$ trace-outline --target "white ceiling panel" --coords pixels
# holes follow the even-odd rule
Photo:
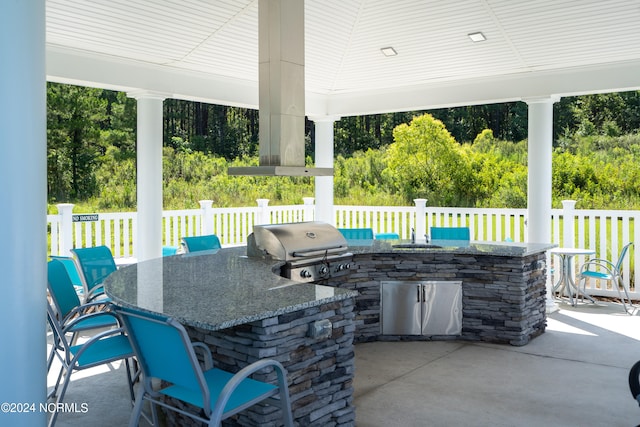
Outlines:
[[[623,78],[618,79],[621,88],[633,89],[640,86],[640,68],[637,83],[627,67],[640,66],[640,1],[636,0],[347,0],[307,0],[305,4],[306,92],[317,95],[313,105],[320,105],[318,96],[325,97],[352,95],[353,99],[369,99],[376,94],[427,91],[447,85],[451,88],[481,86],[507,78],[515,84],[508,98],[517,97],[518,84],[533,87],[520,78],[534,78],[540,93],[545,91],[544,81],[578,69],[586,77],[593,68],[602,83],[581,81],[571,91],[606,91],[624,70]],[[47,44],[52,64],[64,64],[54,56],[63,52],[67,59],[75,55],[113,63],[116,70],[119,64],[129,64],[144,73],[155,71],[154,77],[134,76],[125,81],[133,71],[111,73],[122,77],[122,82],[110,81],[109,85],[130,88],[133,82],[150,81],[158,86],[143,88],[158,90],[168,87],[175,89],[175,97],[221,100],[211,94],[193,93],[192,89],[179,90],[181,72],[185,80],[183,86],[188,87],[188,79],[210,80],[213,87],[221,87],[230,80],[247,82],[241,87],[246,104],[246,88],[257,87],[258,29],[258,0],[47,0]],[[57,65],[55,70],[48,70],[51,79],[99,85],[99,73],[81,70],[71,71]],[[486,42],[472,43],[467,35],[479,31],[486,35]],[[398,56],[385,57],[379,49],[390,46],[397,50]],[[164,69],[174,81],[162,83]],[[459,101],[465,98],[457,94],[451,98]],[[234,91],[226,85],[226,96]],[[406,108],[417,107],[414,100]],[[404,108],[396,101],[393,108]]]

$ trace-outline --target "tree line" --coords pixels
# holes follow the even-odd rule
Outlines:
[[[526,157],[527,105],[521,102],[420,111],[341,118],[334,126],[336,163],[335,172],[336,200],[360,204],[407,204],[416,196],[426,197],[433,203],[461,206],[521,207],[526,201]],[[135,209],[136,106],[134,100],[119,92],[49,82],[47,92],[48,182],[50,203],[66,202],[85,203],[95,208],[112,210]],[[195,206],[198,199],[219,197],[219,206],[254,204],[255,198],[266,197],[277,203],[300,203],[301,197],[313,195],[313,178],[296,177],[228,177],[225,170],[231,165],[257,165],[258,141],[258,114],[256,110],[170,99],[164,101],[164,186],[165,208],[186,208]],[[554,105],[554,198],[579,197],[585,207],[609,208],[636,206],[637,190],[625,177],[633,176],[640,124],[640,91],[565,98]],[[307,122],[306,137],[308,164],[313,164],[314,123]],[[599,172],[613,164],[613,183]],[[619,169],[620,161],[626,169]]]

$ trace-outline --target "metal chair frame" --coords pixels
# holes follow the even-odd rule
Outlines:
[[[139,375],[133,371],[128,360],[134,356],[133,350],[123,328],[119,327],[103,331],[94,335],[82,344],[73,345],[72,340],[68,339],[68,335],[76,325],[91,318],[104,317],[110,317],[118,321],[116,314],[112,312],[98,312],[76,317],[63,327],[60,323],[52,306],[48,303],[47,310],[47,318],[53,332],[53,348],[50,356],[49,367],[50,367],[54,356],[60,361],[61,367],[52,391],[48,393],[47,399],[55,397],[62,380],[62,385],[55,401],[57,407],[63,400],[73,372],[87,369],[121,360],[124,360],[131,399],[134,400],[133,384]],[[55,423],[59,413],[53,411],[49,420],[48,426],[52,427]]]
[[[578,275],[582,288],[583,295],[586,290],[586,284],[588,279],[600,280],[610,282],[615,286],[620,299],[626,312],[630,314],[626,303],[632,308],[634,307],[629,296],[629,289],[622,279],[622,269],[624,260],[633,242],[630,242],[623,246],[617,261],[615,264],[608,260],[600,258],[591,259],[582,264]],[[624,292],[624,297],[620,289],[621,287]]]
[[[104,290],[102,284],[106,277],[117,270],[117,267],[111,251],[106,245],[83,248],[76,248],[71,250],[84,288],[84,301],[89,302],[99,298],[103,300],[108,300],[104,294]]]
[[[116,310],[122,318],[143,373],[143,385],[138,393],[129,426],[138,426],[141,415],[157,427],[158,421],[156,406],[160,406],[211,426],[219,426],[221,421],[263,401],[282,410],[285,426],[293,426],[290,400],[285,369],[278,361],[265,359],[252,363],[234,374],[214,367],[210,349],[205,344],[197,342],[192,343],[184,327],[174,319],[156,315],[121,308]],[[257,372],[263,373],[275,370],[278,385],[251,379],[251,375]],[[145,401],[149,402],[151,407],[151,417],[150,421],[142,411]],[[178,400],[182,403],[179,408],[167,402],[167,396]],[[184,402],[200,410],[198,414],[184,409]],[[201,367],[195,352],[196,347],[202,353],[203,367]],[[160,380],[161,390],[153,387],[154,380]]]

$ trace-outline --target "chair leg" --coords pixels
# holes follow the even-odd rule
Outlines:
[[[584,295],[586,291],[586,285],[587,281],[585,276],[581,276],[578,282],[577,289],[577,293],[576,297],[580,296],[580,301],[584,303]],[[582,283],[582,292],[580,292],[580,286]]]
[[[67,368],[63,384],[59,394],[56,400],[56,407],[58,407],[58,404],[62,402],[67,388],[70,381],[71,374],[73,373],[73,369]],[[48,427],[53,427],[55,424],[57,418],[58,412],[54,410],[49,420]],[[57,384],[56,387],[57,389]]]
[[[55,385],[52,391],[47,397],[47,399],[54,397],[55,397],[64,371],[65,365],[64,367],[64,363],[61,367],[57,377]]]
[[[620,287],[622,287],[630,306],[633,307],[632,303],[631,305],[631,300],[626,287],[622,281],[621,277],[619,276],[618,276],[615,281],[617,286],[617,291],[623,305],[624,310],[630,315],[629,310],[625,301],[625,298],[620,291]]]
[[[135,369],[135,362],[134,360],[133,376],[132,373],[132,369],[128,358],[124,360],[128,383],[132,405],[135,401],[134,385],[138,378],[139,374]]]
[[[135,402],[133,410],[130,419],[129,423],[129,427],[136,427],[139,425],[140,419],[142,412],[142,408],[144,401],[144,396],[145,392],[144,387],[141,387],[137,397],[135,398]],[[154,417],[153,425],[157,427],[157,422],[156,417]]]

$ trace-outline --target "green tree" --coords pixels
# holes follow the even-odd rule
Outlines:
[[[98,158],[106,150],[100,143],[100,123],[106,119],[107,101],[101,97],[103,90],[97,89],[53,83],[47,85],[47,130],[48,152],[48,185],[50,198],[58,201],[75,200],[92,196],[96,190],[97,185],[94,173]]]
[[[450,134],[442,122],[433,118],[429,113],[413,119],[409,125],[403,124],[396,127],[394,131],[394,143],[388,148],[388,173],[396,188],[408,202],[415,198],[427,198],[431,206],[454,206],[467,205],[473,197],[472,192],[473,185],[469,166],[462,154],[461,147]]]

